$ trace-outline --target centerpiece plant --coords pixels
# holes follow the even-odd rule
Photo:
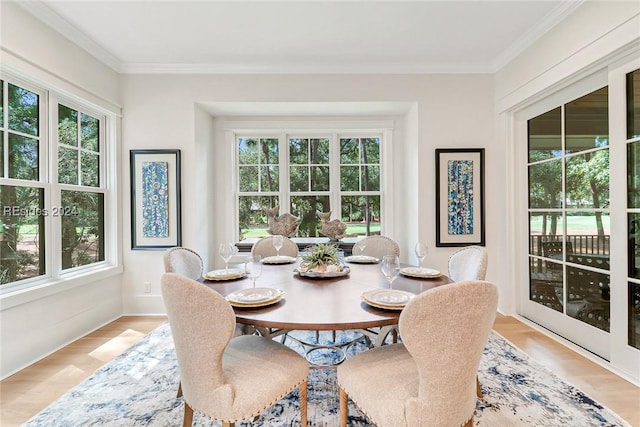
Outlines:
[[[320,273],[331,272],[338,272],[342,270],[342,263],[338,255],[339,250],[337,245],[331,244],[317,244],[306,249],[307,253],[302,259],[299,267],[300,271],[307,272],[311,271]]]

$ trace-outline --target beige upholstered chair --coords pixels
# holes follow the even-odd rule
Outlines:
[[[355,244],[352,250],[353,255],[364,255],[371,256],[382,259],[384,255],[395,255],[399,257],[400,255],[399,244],[390,238],[385,236],[373,235],[374,236],[369,236],[361,240]],[[364,253],[359,250],[363,244],[365,244]]]
[[[196,280],[203,276],[203,262],[201,256],[193,250],[182,247],[173,247],[164,252],[164,262],[165,272],[170,272],[179,274],[190,278]]]
[[[277,252],[273,245],[273,236],[269,236],[261,238],[252,247],[251,254],[259,254],[263,258],[271,256],[276,256]],[[283,245],[280,251],[280,255],[293,257],[297,257],[298,253],[298,248],[297,244],[287,237],[283,235]]]
[[[444,427],[472,426],[476,400],[476,377],[479,363],[496,315],[498,296],[497,288],[494,284],[483,281],[466,281],[434,288],[424,292],[410,301],[400,315],[399,326],[403,343],[384,346],[363,352],[349,359],[337,368],[337,375],[340,391],[341,425],[346,426],[348,396],[377,427],[417,426]]]
[[[448,264],[448,274],[450,279],[455,282],[467,280],[485,280],[488,261],[488,253],[484,247],[476,246],[469,246],[457,250],[450,256]],[[477,396],[483,398],[482,390],[478,379],[477,384]]]
[[[456,251],[450,256],[448,264],[448,274],[450,279],[455,282],[467,280],[484,280],[486,276],[487,265],[488,261],[488,255],[485,248],[478,246],[467,246]]]
[[[192,425],[193,411],[197,411],[210,418],[221,421],[224,426],[233,426],[235,422],[252,418],[262,412],[298,386],[300,390],[301,424],[306,425],[308,361],[286,346],[264,337],[249,335],[232,338],[235,326],[235,316],[232,308],[222,295],[202,284],[178,274],[166,273],[161,278],[162,293],[175,346],[181,378],[185,406],[183,426]]]

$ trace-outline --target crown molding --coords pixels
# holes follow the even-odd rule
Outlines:
[[[271,64],[260,63],[256,64],[165,64],[127,63],[123,64],[120,72],[124,74],[489,74],[494,72],[490,64],[470,63],[437,64],[415,63],[393,63],[389,62],[371,63],[363,63],[359,62],[335,64],[287,63],[280,62]]]
[[[86,34],[70,23],[48,6],[39,0],[31,0],[29,1],[22,1],[16,2],[16,4],[66,38],[117,72],[121,72],[122,66],[121,61],[102,46],[86,35]]]
[[[498,71],[512,61],[532,45],[540,38],[559,23],[565,19],[583,4],[587,0],[565,0],[545,16],[545,18],[537,25],[525,33],[520,37],[505,50],[494,60],[491,68],[493,73]]]

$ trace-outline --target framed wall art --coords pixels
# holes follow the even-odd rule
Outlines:
[[[131,208],[132,235],[131,244],[132,249],[164,249],[181,245],[181,207],[180,170],[180,150],[172,149],[145,149],[143,150],[130,150]]]
[[[436,247],[446,247],[476,245],[485,245],[484,178],[484,149],[436,149]]]

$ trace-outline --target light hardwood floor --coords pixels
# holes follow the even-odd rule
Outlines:
[[[7,427],[20,425],[91,374],[97,369],[131,346],[164,321],[165,317],[123,317],[86,336],[31,366],[0,382],[0,425]],[[635,386],[524,324],[516,319],[499,315],[493,328],[499,333],[539,362],[598,401],[617,413],[635,427],[640,427],[640,388]]]

